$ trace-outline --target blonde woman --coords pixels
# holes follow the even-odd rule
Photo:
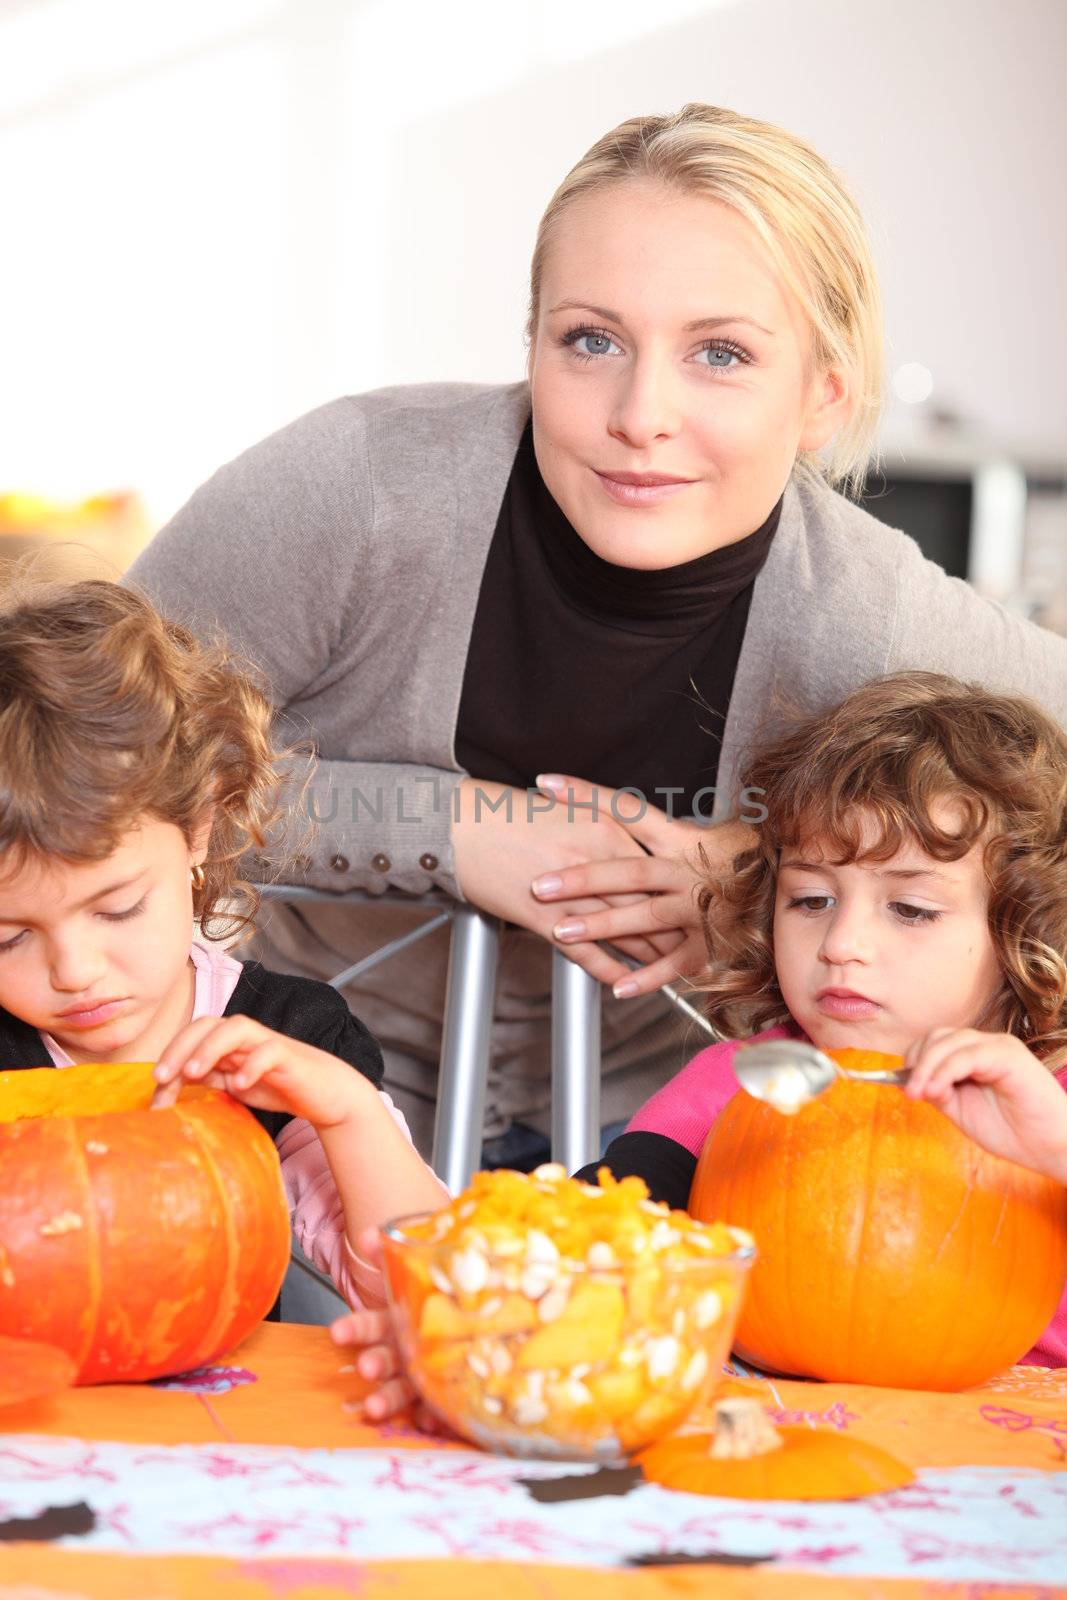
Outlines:
[[[514,1164],[522,1130],[547,1125],[548,944],[555,942],[616,993],[604,1005],[604,1115],[624,1118],[684,1060],[685,1042],[654,990],[703,963],[691,857],[698,836],[713,859],[728,860],[744,840],[736,775],[749,740],[773,732],[780,711],[820,711],[872,677],[901,668],[947,669],[994,689],[1028,693],[1067,723],[1067,643],[991,605],[922,557],[914,543],[852,505],[871,453],[882,387],[881,315],[876,278],[860,215],[841,178],[798,137],[731,111],[696,103],[673,115],[633,118],[604,136],[563,180],[541,222],[532,265],[528,380],[508,386],[418,385],[337,400],[298,420],[220,470],[186,505],[133,570],[161,604],[203,630],[220,624],[272,681],[284,737],[311,729],[322,758],[313,798],[321,825],[302,877],[313,886],[424,891],[436,884],[505,919],[487,1130]],[[358,1008],[386,1047],[387,1083],[427,1147],[447,953],[444,939],[376,970],[358,986]],[[394,901],[363,911],[314,905],[273,914],[259,951],[269,964],[321,976],[372,948],[419,914]],[[641,961],[632,974],[603,941]]]

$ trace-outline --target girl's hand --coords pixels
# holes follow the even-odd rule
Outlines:
[[[154,1072],[159,1087],[153,1097],[153,1106],[174,1104],[185,1081],[224,1089],[248,1106],[304,1118],[319,1130],[335,1128],[351,1117],[372,1088],[355,1069],[328,1053],[275,1032],[243,1014],[224,1018],[201,1018],[185,1026],[161,1055]]]
[[[448,1193],[422,1159],[372,1083],[355,1068],[331,1054],[268,1029],[255,1020],[239,1015],[222,1019],[202,1018],[187,1025],[164,1051],[154,1071],[159,1084],[152,1105],[176,1101],[184,1081],[224,1089],[249,1106],[307,1120],[318,1135],[342,1205],[346,1239],[362,1238],[365,1230],[397,1215],[440,1208]]]
[[[710,827],[670,816],[630,794],[592,785],[572,777],[553,775],[539,779],[542,788],[558,797],[561,809],[597,806],[599,813],[623,819],[621,825],[640,850],[564,868],[534,880],[532,891],[541,901],[554,902],[557,919],[552,936],[571,955],[575,949],[596,948],[587,941],[606,940],[647,963],[633,972],[618,962],[610,980],[619,999],[652,992],[679,977],[695,977],[707,964],[707,950],[697,899],[705,873],[698,853],[702,846],[714,870],[729,871],[735,856],[751,845],[755,834],[746,824],[731,822]],[[659,951],[651,961],[633,948],[632,940],[643,937],[657,945]],[[592,896],[604,907],[580,913]]]
[[[444,1429],[436,1415],[420,1401],[413,1386],[404,1373],[390,1314],[386,1309],[360,1309],[339,1317],[331,1324],[330,1333],[336,1345],[358,1349],[354,1364],[359,1375],[375,1386],[365,1398],[363,1408],[369,1422],[382,1422],[413,1404],[416,1423],[424,1432],[437,1433]],[[381,1268],[382,1256],[379,1230],[370,1227],[359,1234],[358,1253],[369,1265]]]
[[[905,1065],[913,1070],[904,1091],[911,1098],[928,1100],[946,1114],[963,1131],[990,1152],[1067,1184],[1067,1094],[1054,1075],[1014,1036],[967,1029],[940,1028],[912,1044],[905,1057]]]

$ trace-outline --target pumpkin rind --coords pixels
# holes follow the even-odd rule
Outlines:
[[[195,1091],[168,1110],[147,1110],[153,1086],[151,1067],[90,1067],[0,1074],[0,1333],[38,1340],[65,1350],[76,1364],[78,1383],[141,1380],[179,1372],[209,1361],[241,1341],[273,1303],[289,1260],[290,1229],[277,1154],[268,1135],[245,1108],[216,1091]]]
[[[694,1434],[661,1440],[636,1457],[646,1479],[682,1491],[728,1498],[795,1501],[850,1500],[903,1487],[914,1481],[913,1471],[881,1448],[851,1437],[805,1428],[780,1428],[781,1448],[746,1459],[716,1459],[711,1456],[712,1434]]]
[[[891,1086],[841,1080],[795,1117],[785,1117],[740,1091],[711,1128],[694,1178],[689,1207],[697,1217],[715,1217],[753,1231],[759,1251],[737,1327],[735,1347],[742,1356],[767,1369],[833,1381],[947,1390],[969,1388],[1011,1365],[1033,1345],[1055,1313],[1067,1274],[1067,1190],[1046,1178],[984,1152],[930,1105],[910,1100]],[[856,1071],[898,1066],[897,1057],[842,1050],[830,1054]]]
[[[0,1407],[27,1402],[60,1392],[73,1384],[75,1372],[74,1364],[66,1352],[41,1343],[0,1336]]]

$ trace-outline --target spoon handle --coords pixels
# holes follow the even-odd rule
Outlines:
[[[843,1075],[853,1080],[885,1084],[904,1085],[908,1080],[911,1074],[911,1068],[865,1072],[859,1072],[839,1067],[838,1071]]]

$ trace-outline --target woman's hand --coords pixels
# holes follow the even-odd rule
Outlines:
[[[465,898],[483,910],[534,931],[550,942],[562,914],[582,916],[607,910],[611,904],[638,903],[647,896],[639,890],[629,896],[567,895],[564,904],[541,904],[531,891],[531,880],[578,863],[597,861],[605,865],[625,856],[635,863],[645,856],[640,843],[608,813],[606,792],[603,812],[594,819],[591,809],[557,801],[554,797],[467,778],[460,784],[458,810],[452,825],[456,876]],[[613,983],[630,970],[589,939],[567,944],[566,954],[602,983]],[[671,947],[670,929],[657,927],[651,937],[642,933],[630,940],[628,952],[641,961],[655,961]]]
[[[638,850],[562,868],[533,880],[533,895],[555,908],[553,938],[571,955],[575,947],[587,949],[590,941],[605,940],[648,963],[633,971],[615,961],[610,981],[618,998],[651,993],[677,977],[695,977],[707,963],[706,943],[696,897],[706,875],[698,854],[702,847],[713,869],[728,872],[736,855],[753,844],[754,832],[747,824],[732,822],[710,827],[673,817],[630,794],[592,785],[576,778],[553,775],[539,778],[540,785],[559,799],[561,809],[593,807],[594,799],[600,813],[623,819],[620,825]],[[634,947],[634,939],[647,939],[658,948],[651,961]],[[583,909],[594,899],[601,903],[594,910]]]
[[[373,1088],[352,1067],[322,1050],[275,1032],[249,1017],[236,1015],[223,1018],[201,1018],[185,1026],[161,1054],[154,1074],[159,1087],[153,1097],[153,1106],[174,1104],[185,1082],[223,1089],[249,1106],[304,1118],[320,1131],[339,1126],[354,1115]]]
[[[1008,1034],[941,1028],[912,1044],[905,1057],[905,1065],[913,1070],[903,1092],[913,1099],[924,1099],[936,1106],[976,1142],[990,1152],[1067,1184],[1067,1094],[1051,1071],[1036,1058],[1022,1041]]]
[[[364,1414],[370,1422],[383,1422],[414,1403],[415,1422],[424,1432],[433,1433],[442,1432],[442,1426],[434,1413],[420,1401],[413,1386],[404,1373],[390,1313],[385,1308],[355,1310],[338,1318],[330,1325],[330,1334],[336,1345],[357,1348],[354,1364],[359,1375],[374,1386],[363,1401]],[[358,1240],[358,1254],[370,1267],[382,1270],[381,1238],[378,1228],[364,1229]]]

